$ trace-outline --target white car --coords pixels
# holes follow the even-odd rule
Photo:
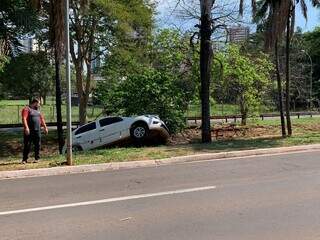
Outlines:
[[[165,124],[159,117],[150,115],[142,115],[144,116],[132,117],[106,117],[100,118],[94,121],[84,125],[78,128],[72,132],[72,146],[74,151],[88,150],[111,144],[130,138],[139,143],[153,137],[159,137],[166,140],[169,136],[169,131]],[[66,145],[64,148],[64,153],[66,150]]]

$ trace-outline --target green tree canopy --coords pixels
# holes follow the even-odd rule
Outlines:
[[[161,117],[166,120],[171,130],[175,131],[182,127],[185,123],[184,116],[189,104],[195,97],[198,81],[198,76],[196,72],[192,71],[193,65],[193,53],[190,48],[188,37],[175,30],[164,29],[155,33],[150,40],[146,48],[137,48],[140,52],[136,55],[134,49],[115,49],[115,52],[111,52],[104,72],[106,81],[99,84],[96,90],[96,97],[104,104],[107,113],[113,114],[125,109],[123,114],[146,114],[150,113],[157,114]],[[198,62],[194,65],[198,66]],[[165,85],[161,86],[162,82]],[[138,58],[136,56],[142,56]]]
[[[223,90],[224,96],[234,96],[237,103],[239,104],[242,116],[242,123],[246,125],[246,120],[249,114],[254,114],[258,109],[262,102],[263,97],[266,92],[267,87],[271,85],[270,77],[270,73],[273,68],[273,64],[271,63],[266,55],[261,53],[260,56],[252,56],[241,52],[239,47],[235,45],[229,45],[225,52],[220,52],[216,54],[216,59],[214,66],[216,74],[221,79],[220,83],[215,86],[215,91],[217,92]],[[223,74],[221,77],[221,70],[220,72],[221,64],[223,67]]]
[[[185,109],[183,102],[183,90],[177,86],[173,76],[153,69],[145,69],[144,73],[133,74],[116,86],[104,92],[100,90],[101,93],[100,98],[108,112],[114,114],[119,114],[127,116],[135,115],[152,114],[159,115],[161,119],[165,121],[171,131],[174,132],[182,128],[185,123],[184,117]]]
[[[314,31],[305,33],[303,36],[306,47],[305,51],[309,54],[312,59],[313,65],[313,80],[314,86],[313,93],[313,97],[319,100],[320,98],[320,27],[317,27]]]
[[[22,36],[28,33],[32,33],[36,31],[40,25],[40,21],[38,18],[38,16],[29,4],[29,1],[21,0],[1,0],[0,9],[0,54],[9,55],[15,55],[19,50],[20,44],[18,39]]]
[[[29,99],[35,96],[45,97],[52,88],[53,82],[53,69],[51,65],[47,55],[42,52],[37,53],[21,54],[11,60],[5,67],[3,72],[0,76],[1,81],[8,94],[15,96],[20,98]]]

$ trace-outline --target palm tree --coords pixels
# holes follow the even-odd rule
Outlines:
[[[50,35],[49,40],[50,40],[50,44],[54,52],[55,66],[55,74],[56,96],[56,103],[57,125],[58,138],[59,146],[59,151],[61,155],[64,143],[63,132],[62,116],[61,109],[62,102],[61,97],[61,63],[63,58],[64,40],[64,0],[50,0],[49,3],[48,13],[49,15],[49,31]],[[48,3],[44,0],[31,0],[31,3],[34,8],[40,10],[42,7],[42,5]]]
[[[279,63],[279,43],[284,32],[287,31],[286,38],[286,115],[287,119],[288,135],[292,136],[292,131],[290,115],[290,48],[291,38],[294,30],[295,16],[295,5],[300,3],[303,15],[307,20],[307,6],[305,0],[252,0],[253,16],[255,22],[265,22],[266,27],[265,34],[266,32],[265,43],[266,50],[274,49],[278,90],[279,105],[282,131],[282,136],[285,137],[286,133],[285,122],[283,108],[283,103],[282,84]],[[320,0],[311,0],[312,6],[320,6]],[[243,9],[243,0],[240,0],[240,9]]]
[[[286,31],[286,89],[285,93],[286,99],[285,105],[286,113],[288,136],[292,136],[292,127],[290,113],[290,53],[291,39],[294,32],[294,24],[295,16],[294,3],[293,5],[291,0],[288,7],[289,9],[287,20]],[[303,3],[304,0],[302,0]]]
[[[286,30],[286,113],[287,123],[288,135],[291,136],[292,134],[292,129],[290,115],[290,54],[291,40],[294,33],[295,23],[296,8],[296,4],[300,4],[301,8],[302,14],[307,21],[308,16],[307,13],[307,6],[305,0],[290,0],[288,6],[287,6],[289,10],[288,12]],[[312,0],[311,2],[312,6],[319,6],[320,4],[320,0]]]
[[[281,124],[282,136],[285,137],[286,135],[286,130],[284,114],[283,107],[283,102],[282,83],[280,71],[279,60],[279,44],[282,35],[285,30],[287,21],[288,11],[287,5],[290,0],[252,0],[251,4],[254,22],[263,24],[265,28],[265,50],[268,51],[274,50],[276,73],[277,83],[279,104]],[[242,5],[244,1],[240,0],[240,9],[243,9]]]
[[[281,79],[279,57],[279,43],[283,34],[285,30],[287,21],[288,11],[287,5],[290,0],[252,0],[253,16],[254,22],[264,24],[265,28],[265,50],[268,51],[274,50],[276,73],[278,94],[280,114],[282,135],[284,138],[286,135],[286,130],[283,106],[282,79]],[[239,3],[243,5],[243,0]]]

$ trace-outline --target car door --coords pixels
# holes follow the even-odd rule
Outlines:
[[[74,145],[79,145],[84,150],[92,149],[97,147],[100,141],[98,132],[97,131],[97,126],[96,122],[92,122],[90,123],[85,125],[76,130],[75,134],[75,138]]]
[[[123,128],[123,119],[120,117],[106,117],[108,118],[103,118],[99,120],[100,129],[99,127],[99,129],[101,145],[109,144],[113,142],[118,141],[121,137],[121,132]]]

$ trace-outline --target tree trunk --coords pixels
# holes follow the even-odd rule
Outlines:
[[[83,95],[83,113],[86,115],[82,117],[86,118],[85,119],[87,122],[87,109],[89,98],[89,97],[91,90],[92,71],[92,67],[91,62],[92,61],[88,60],[86,63],[87,70],[86,81],[85,89]],[[91,59],[91,55],[89,53],[89,59],[90,59]]]
[[[242,126],[246,126],[247,124],[247,113],[242,113],[241,116],[241,124]]]
[[[43,105],[46,105],[47,103],[47,94],[44,94],[43,97]]]
[[[55,73],[56,93],[56,107],[57,125],[58,139],[59,149],[59,153],[62,154],[62,149],[64,144],[63,131],[62,117],[61,108],[62,103],[61,96],[61,76],[60,72],[61,66],[61,62],[58,55],[56,49],[55,51]]]
[[[285,105],[286,111],[286,116],[287,124],[288,136],[292,136],[292,130],[290,112],[290,48],[291,42],[290,35],[291,27],[290,20],[290,16],[288,16],[287,23],[286,45],[286,107]]]
[[[245,126],[247,123],[248,112],[246,107],[244,105],[242,99],[240,104],[241,120],[241,125]]]
[[[87,123],[87,102],[86,97],[84,93],[80,94],[83,96],[79,96],[79,119],[80,125],[83,125]]]
[[[280,113],[281,125],[282,133],[282,137],[286,137],[286,130],[284,114],[283,107],[283,102],[282,85],[280,72],[279,63],[279,59],[278,44],[278,40],[276,40],[275,45],[275,50],[276,68],[277,83],[278,93],[279,105]]]
[[[200,38],[200,67],[201,89],[201,95],[202,117],[202,143],[209,143],[212,141],[211,137],[210,114],[210,93],[211,71],[212,54],[211,37],[211,13],[210,15],[211,9],[211,4],[207,2],[202,4],[204,4],[201,15]]]
[[[79,122],[80,126],[86,124],[87,122],[87,110],[86,106],[87,106],[85,99],[85,93],[83,89],[83,78],[82,69],[77,62],[75,62],[76,76],[76,81],[78,98],[79,108]]]

